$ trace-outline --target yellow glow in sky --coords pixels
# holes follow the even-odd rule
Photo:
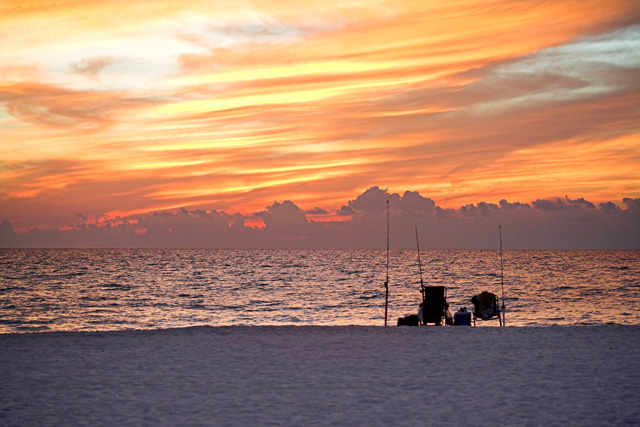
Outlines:
[[[0,219],[9,219],[17,229],[70,224],[78,213],[90,218],[141,213],[186,207],[252,214],[277,200],[290,199],[306,210],[318,206],[330,212],[371,186],[419,192],[446,207],[504,199],[514,203],[568,195],[600,202],[640,196],[640,110],[638,77],[640,62],[640,4],[636,1],[437,1],[297,2],[248,0],[240,5],[205,1],[8,1],[0,2],[0,104]]]

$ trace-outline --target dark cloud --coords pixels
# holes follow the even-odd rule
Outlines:
[[[383,190],[376,186],[368,189],[362,194],[355,199],[348,202],[348,207],[353,210],[351,211],[366,214],[378,214],[386,210],[386,202],[388,201],[396,205],[400,198],[399,194],[389,194],[387,190]]]
[[[582,205],[589,208],[595,208],[595,205],[591,202],[587,201],[583,198],[579,198],[575,200],[570,199],[567,195],[566,197],[566,201],[570,204],[578,205]]]
[[[487,217],[500,208],[497,205],[484,202],[480,202],[476,205],[472,204],[466,205],[460,208],[460,214],[464,216],[471,217]]]
[[[640,198],[632,199],[634,198],[624,198],[623,201],[626,206],[627,204],[627,210],[629,214],[636,216],[640,216]]]
[[[532,207],[529,204],[516,202],[514,203],[509,203],[507,200],[503,199],[499,202],[500,207],[505,211],[510,211],[519,209],[524,208],[524,209]]]
[[[271,205],[266,208],[266,210],[255,214],[262,219],[265,225],[265,232],[276,240],[296,238],[303,239],[307,238],[310,231],[310,223],[307,219],[304,211],[292,202],[286,199],[284,202],[280,203],[276,201]]]
[[[415,248],[415,229],[417,225],[422,248],[496,248],[498,225],[502,225],[506,248],[555,248],[562,249],[585,248],[640,248],[640,199],[624,198],[621,207],[612,202],[596,204],[580,198],[537,199],[530,204],[511,203],[503,199],[497,204],[482,202],[466,205],[458,209],[444,209],[417,192],[391,193],[378,187],[372,187],[342,207],[337,213],[351,218],[347,221],[309,222],[304,211],[292,201],[275,202],[251,216],[261,218],[264,223],[264,228],[249,227],[244,223],[249,217],[237,213],[231,214],[222,211],[188,210],[167,211],[127,218],[112,219],[99,225],[82,223],[62,229],[32,229],[24,233],[16,233],[7,219],[0,222],[0,247],[199,247],[234,248],[385,248],[387,200],[389,200],[391,247]],[[326,212],[320,208],[309,212]],[[82,220],[88,219],[82,214],[77,214]]]
[[[563,203],[561,199],[549,200],[539,199],[532,202],[534,207],[541,211],[562,211],[565,205]]]
[[[621,212],[621,209],[616,205],[612,202],[608,202],[599,204],[598,207],[601,211],[609,215],[615,215]]]
[[[356,211],[352,208],[348,206],[341,206],[336,212],[338,215],[347,217],[356,215]]]
[[[326,210],[318,207],[313,208],[313,209],[305,211],[306,214],[313,215],[326,215],[330,212]]]
[[[16,234],[12,225],[8,220],[4,219],[0,224],[0,247],[5,247],[22,246],[17,238]]]
[[[432,199],[421,196],[418,192],[406,191],[400,200],[400,208],[406,211],[418,212],[423,213],[432,214],[436,208],[435,202]]]

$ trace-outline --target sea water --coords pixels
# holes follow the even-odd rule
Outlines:
[[[421,268],[415,250],[391,250],[387,270],[387,251],[367,250],[221,250],[199,249],[3,249],[0,253],[0,333],[39,331],[84,331],[170,328],[203,325],[361,325],[380,326],[384,325],[385,295],[384,281],[389,280],[388,325],[394,325],[399,317],[417,312],[421,284],[447,286],[447,298],[452,311],[471,306],[470,297],[485,290],[504,296],[507,326],[585,325],[614,324],[640,325],[640,250],[504,250],[502,268],[498,250],[425,250],[420,252]],[[498,326],[498,321],[489,321],[481,326]]]

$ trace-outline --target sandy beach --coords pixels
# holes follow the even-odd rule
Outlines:
[[[613,326],[492,328],[446,327],[439,328],[274,326],[258,327],[200,327],[166,330],[80,333],[0,334],[0,364],[2,371],[0,386],[0,424],[4,426],[25,425],[450,425],[636,425],[640,424],[640,326]]]

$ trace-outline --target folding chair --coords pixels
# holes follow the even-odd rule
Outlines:
[[[446,287],[442,286],[424,286],[422,289],[423,302],[422,313],[423,324],[433,323],[438,326],[442,324],[446,309],[448,306],[446,299]]]
[[[486,291],[472,297],[471,301],[474,305],[473,321],[475,327],[477,318],[483,321],[498,319],[502,327],[502,319],[500,314],[499,301],[497,295]]]

